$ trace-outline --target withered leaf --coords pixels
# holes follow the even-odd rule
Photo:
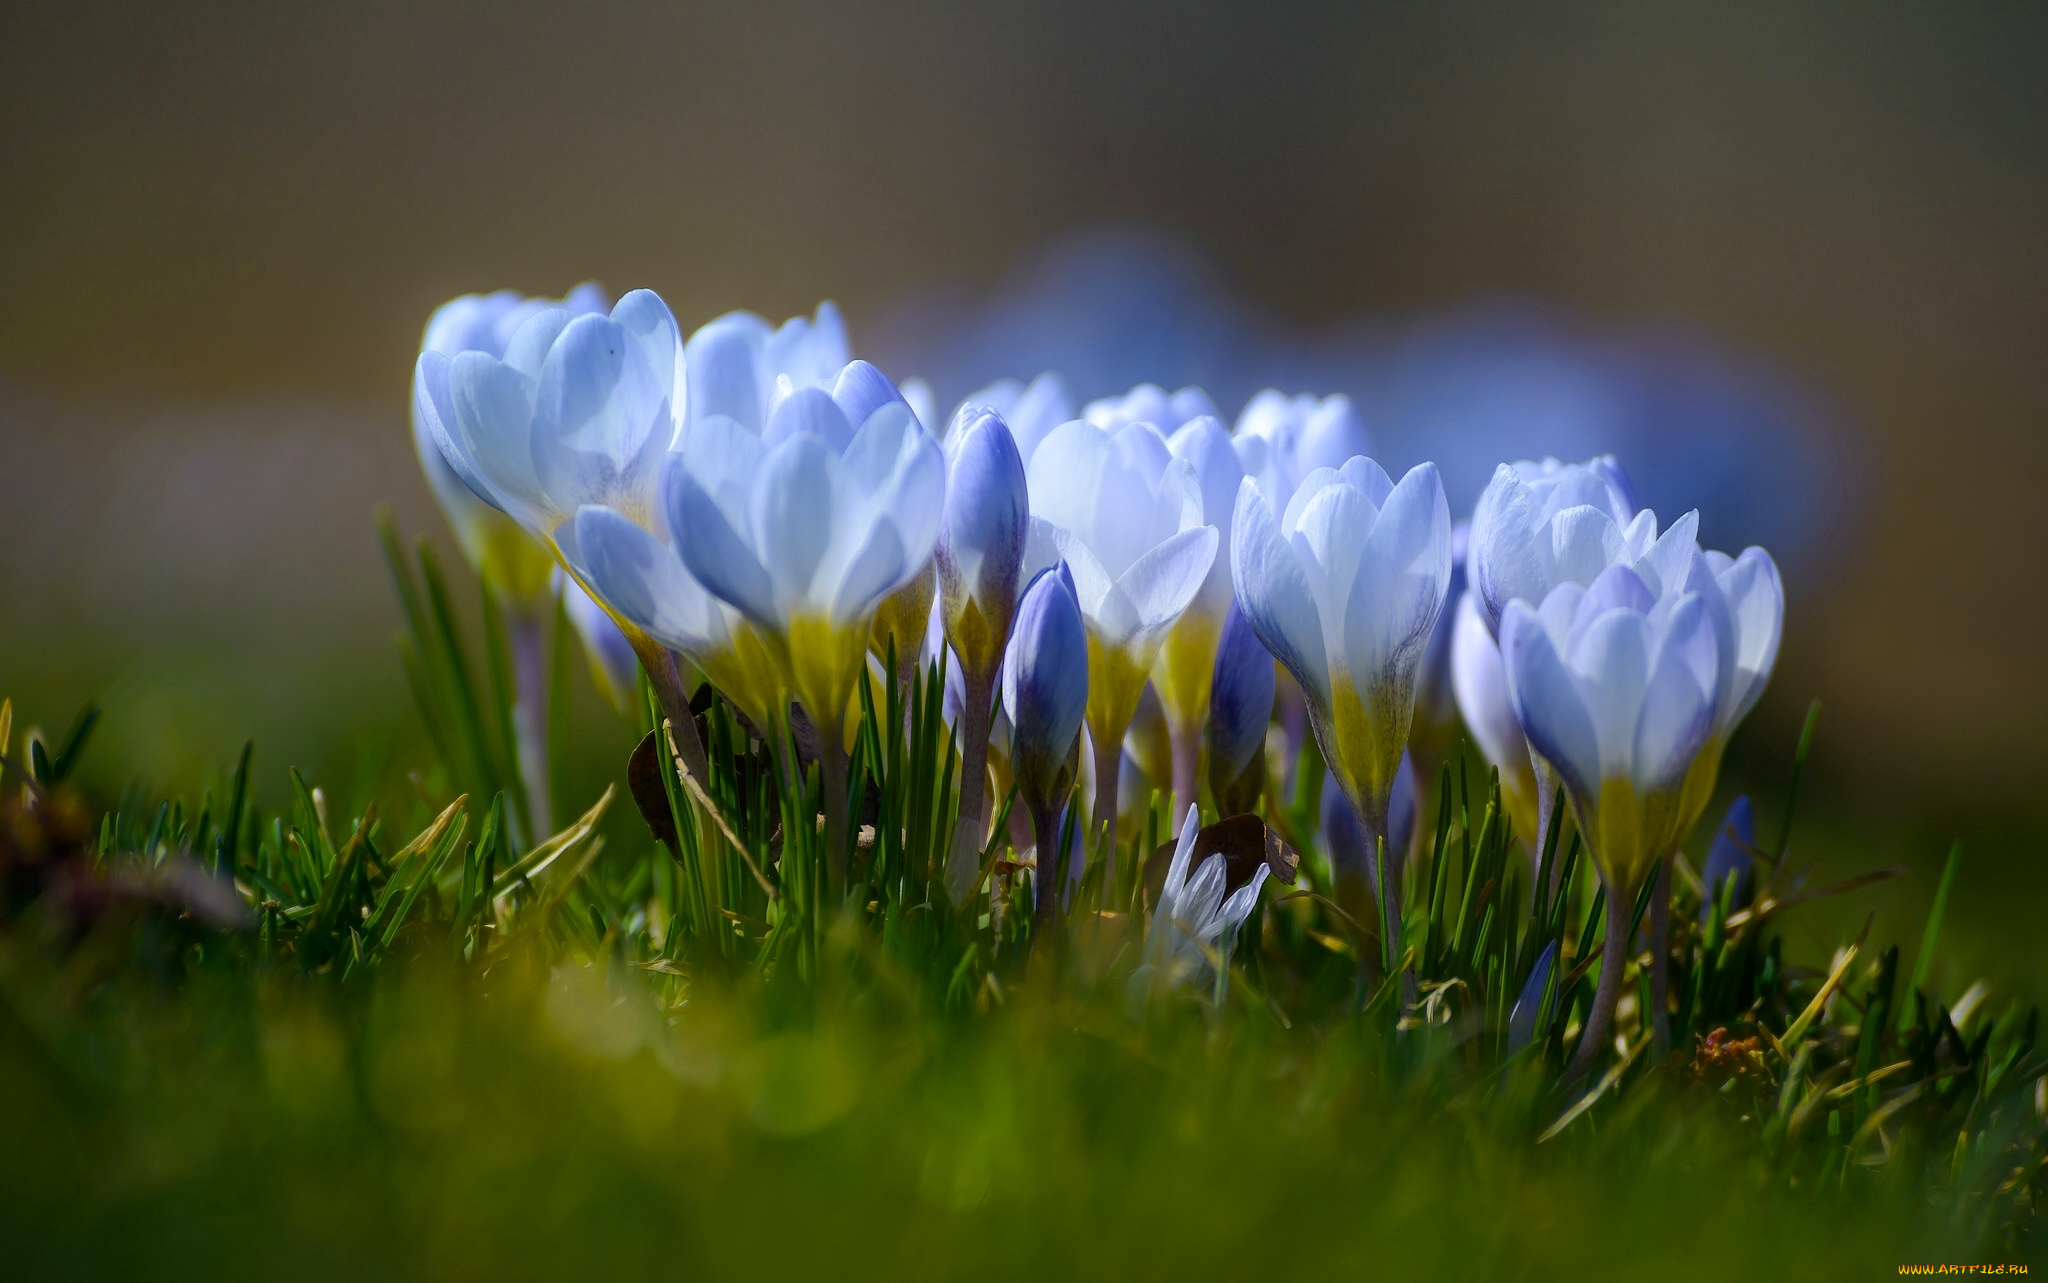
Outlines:
[[[630,754],[627,766],[627,780],[629,789],[643,818],[656,838],[669,846],[672,851],[679,849],[677,832],[662,774],[666,754],[657,746],[658,731],[650,731]]]
[[[1231,815],[1198,831],[1189,870],[1191,876],[1211,855],[1220,854],[1225,858],[1227,892],[1248,884],[1261,863],[1270,869],[1273,878],[1284,884],[1294,885],[1300,856],[1254,813]],[[1158,847],[1148,858],[1145,867],[1145,905],[1149,910],[1159,898],[1177,842],[1168,842]]]

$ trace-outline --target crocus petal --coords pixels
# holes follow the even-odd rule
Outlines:
[[[1241,486],[1233,519],[1232,568],[1237,603],[1265,648],[1315,697],[1328,701],[1329,683],[1322,622],[1307,578],[1292,548],[1284,540],[1262,493],[1249,477]]]
[[[1549,634],[1525,602],[1511,601],[1501,623],[1500,649],[1511,700],[1519,722],[1533,749],[1543,757],[1574,790],[1584,795],[1596,789],[1601,778],[1601,743],[1595,723]]]

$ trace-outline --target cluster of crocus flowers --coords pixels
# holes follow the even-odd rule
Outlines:
[[[929,389],[854,358],[832,305],[777,326],[744,311],[718,317],[686,336],[660,297],[640,289],[611,305],[588,286],[561,301],[469,295],[435,314],[415,372],[415,435],[424,468],[467,553],[510,610],[562,596],[605,692],[623,704],[637,658],[672,725],[686,778],[704,771],[684,680],[702,674],[758,736],[778,738],[799,713],[817,728],[829,874],[844,888],[850,847],[846,774],[860,687],[893,654],[897,679],[944,654],[963,774],[945,881],[957,903],[974,893],[998,783],[1014,787],[1035,848],[1037,916],[1061,913],[1059,834],[1092,779],[1094,819],[1065,861],[1115,850],[1120,781],[1134,762],[1193,834],[1202,804],[1225,816],[1256,809],[1268,788],[1267,731],[1294,707],[1328,764],[1324,830],[1337,902],[1397,945],[1403,928],[1400,888],[1418,801],[1462,725],[1499,773],[1507,818],[1533,849],[1560,789],[1616,906],[1659,873],[1711,798],[1727,739],[1756,700],[1775,662],[1784,593],[1768,554],[1702,551],[1694,513],[1661,530],[1613,460],[1503,464],[1466,526],[1455,526],[1434,464],[1393,477],[1371,458],[1364,421],[1348,399],[1260,393],[1229,427],[1205,392],[1145,385],[1076,409],[1057,373],[987,386],[935,424]],[[1250,912],[1259,883],[1212,897],[1209,872],[1175,862],[1149,936],[1148,965],[1172,975]],[[1125,738],[1143,701],[1151,726],[1128,762]]]

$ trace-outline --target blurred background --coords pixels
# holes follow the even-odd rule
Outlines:
[[[454,552],[411,455],[407,390],[421,325],[435,304],[467,290],[655,287],[687,328],[736,306],[779,318],[836,298],[860,352],[953,398],[985,380],[1067,361],[1083,397],[1143,378],[1208,386],[1228,416],[1263,384],[1356,396],[1393,468],[1436,457],[1464,505],[1498,456],[1617,448],[1660,513],[1700,505],[1708,543],[1767,542],[1786,564],[1791,601],[1779,675],[1734,750],[1771,826],[1800,717],[1821,698],[1811,849],[1833,874],[1904,862],[1912,874],[1843,913],[1923,898],[1950,834],[1968,842],[1958,910],[2012,947],[2048,896],[2037,788],[2048,779],[2048,543],[2034,533],[2048,444],[2048,101],[2042,9],[1891,4],[1554,7],[1001,3],[867,7],[770,1],[742,5],[9,5],[0,26],[0,681],[30,719],[60,725],[86,697],[106,699],[99,783],[198,784],[255,735],[266,794],[293,762],[340,787],[405,771],[424,752],[390,639],[399,622],[369,516],[379,501]],[[583,693],[591,787],[613,776],[626,730]],[[2044,978],[2027,952],[1985,964]]]

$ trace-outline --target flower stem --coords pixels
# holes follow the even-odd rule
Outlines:
[[[533,833],[529,835],[529,844],[537,843],[553,833],[548,752],[547,667],[545,642],[546,618],[539,610],[510,608],[505,611],[507,637],[513,669],[514,703],[512,714],[520,779],[527,798],[527,807]]]
[[[1059,832],[1060,806],[1051,805],[1035,809],[1032,816],[1036,866],[1034,876],[1035,898],[1034,923],[1034,938],[1052,929],[1057,919],[1060,899],[1058,882]]]
[[[847,892],[848,828],[847,756],[835,718],[819,725],[820,754],[819,760],[825,821],[825,835],[829,888],[832,895],[841,897]]]
[[[956,905],[963,903],[973,890],[972,880],[978,872],[985,823],[984,800],[987,787],[987,768],[994,675],[963,673],[963,696],[959,727],[962,758],[959,810],[947,857],[946,880],[948,891]]]
[[[683,688],[673,653],[645,635],[629,633],[628,637],[649,679],[664,716],[669,720],[677,751],[685,771],[706,799],[710,776],[707,757]]]
[[[1667,855],[1659,864],[1649,912],[1652,958],[1650,979],[1652,1012],[1653,1050],[1659,1058],[1669,1052],[1671,1039],[1670,1017],[1668,1009],[1670,898],[1673,856]]]
[[[1095,802],[1091,831],[1099,834],[1107,827],[1106,864],[1101,884],[1101,905],[1113,908],[1116,901],[1118,788],[1122,756],[1122,741],[1125,728],[1117,728],[1115,735],[1097,734],[1097,728],[1091,725],[1089,731],[1093,752],[1095,776]]]
[[[1170,731],[1172,754],[1172,798],[1167,815],[1175,820],[1184,817],[1188,807],[1199,803],[1200,762],[1202,746],[1202,728],[1199,723],[1191,726],[1173,726]],[[1178,831],[1177,822],[1174,831]]]
[[[1611,1029],[1628,955],[1627,934],[1630,930],[1635,895],[1609,884],[1606,897],[1606,936],[1599,975],[1587,1020],[1565,1078],[1568,1082],[1579,1078],[1591,1069],[1602,1053]]]

